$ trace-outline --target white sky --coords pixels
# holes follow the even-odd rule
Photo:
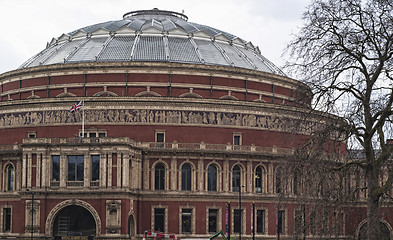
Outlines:
[[[157,8],[163,10],[182,12],[188,16],[188,21],[206,25],[233,34],[260,47],[261,53],[280,68],[284,62],[281,55],[287,43],[292,39],[291,34],[296,32],[302,25],[301,16],[311,0],[199,0],[195,1],[185,0],[47,0],[0,0],[0,24],[1,28],[0,43],[0,73],[15,69],[31,57],[45,48],[47,43],[63,34],[90,25],[102,22],[121,19],[124,14],[131,11]]]

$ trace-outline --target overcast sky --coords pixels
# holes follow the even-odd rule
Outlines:
[[[102,22],[121,19],[124,14],[131,11],[157,8],[170,11],[181,12],[188,16],[188,21],[210,26],[237,36],[247,41],[251,41],[255,46],[259,46],[262,54],[278,66],[281,67],[284,61],[281,55],[287,43],[292,39],[291,34],[296,32],[302,25],[302,14],[311,0],[136,0],[21,0],[0,0],[0,22],[1,26],[0,45],[0,73],[16,69],[28,59],[45,48],[47,43],[63,34],[90,25]]]

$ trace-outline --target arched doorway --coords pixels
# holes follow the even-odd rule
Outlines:
[[[381,240],[391,240],[391,233],[389,228],[384,222],[380,222],[380,228],[381,236],[378,238]],[[358,239],[359,240],[367,240],[367,222],[365,221],[362,225],[359,230]]]
[[[86,237],[86,239],[92,239],[92,236],[96,236],[96,224],[93,216],[88,210],[83,207],[75,205],[71,205],[66,207],[59,211],[55,218],[53,226],[53,236],[57,239],[67,239],[67,236],[79,236]]]

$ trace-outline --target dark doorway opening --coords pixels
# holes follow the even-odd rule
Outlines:
[[[390,236],[391,234],[389,229],[384,222],[380,222],[380,230],[381,236],[379,236],[379,239],[382,240],[391,240]],[[360,229],[359,232],[358,240],[367,240],[367,232],[366,234],[367,228],[367,222],[363,224]]]
[[[93,239],[96,233],[96,224],[94,219],[92,215],[89,211],[82,207],[73,205],[66,207],[59,212],[56,217],[54,223],[53,228],[53,232],[55,239],[67,239],[67,236],[77,236],[86,237],[81,239]]]

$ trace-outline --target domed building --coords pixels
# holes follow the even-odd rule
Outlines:
[[[35,239],[117,239],[143,238],[145,231],[173,233],[182,238],[208,238],[221,230],[236,237],[266,239],[292,235],[302,210],[295,200],[296,188],[291,185],[284,192],[289,196],[285,203],[278,204],[278,194],[284,191],[279,184],[280,163],[291,158],[295,150],[310,134],[307,126],[320,123],[324,117],[320,113],[306,123],[301,118],[310,112],[312,95],[310,89],[300,82],[290,78],[262,55],[257,47],[241,38],[208,26],[190,22],[184,14],[154,9],[126,13],[121,20],[110,21],[81,28],[53,39],[46,48],[28,60],[17,69],[0,75],[0,119],[1,213],[0,238],[25,239],[31,237]],[[345,216],[341,215],[340,223],[343,227]],[[344,235],[342,226],[339,234]]]

